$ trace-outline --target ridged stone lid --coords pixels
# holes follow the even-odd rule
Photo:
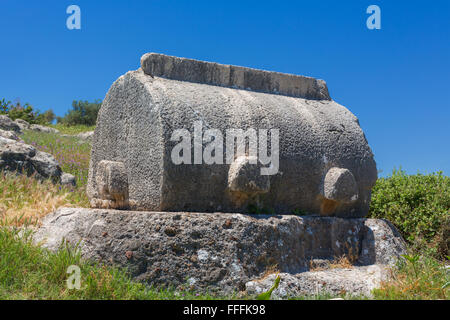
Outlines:
[[[309,77],[255,69],[244,67],[221,64],[171,56],[155,53],[147,53],[142,56],[141,61],[141,67],[146,75],[161,77],[175,80],[192,82],[262,92],[316,100],[331,100],[325,81]]]

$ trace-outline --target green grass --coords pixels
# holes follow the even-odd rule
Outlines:
[[[0,172],[0,219],[7,218],[13,221],[20,225],[23,219],[33,219],[37,221],[42,217],[62,206],[89,207],[89,200],[86,194],[86,188],[88,173],[91,145],[73,137],[63,137],[57,134],[53,134],[30,131],[26,131],[21,137],[25,143],[32,145],[37,149],[52,154],[56,159],[64,172],[72,174],[76,177],[77,187],[66,187],[59,185],[55,185],[48,181],[39,181],[31,177],[9,173]],[[17,220],[16,217],[21,217],[21,220]]]
[[[425,300],[446,299],[450,299],[450,270],[449,265],[430,256],[429,255],[414,255],[406,256],[406,259],[401,259],[393,270],[393,280],[385,283],[380,288],[373,291],[374,299],[387,300]]]
[[[0,300],[9,299],[116,299],[125,300],[134,299],[204,299],[236,298],[232,296],[218,297],[213,295],[197,293],[191,290],[155,289],[133,281],[124,270],[113,267],[90,263],[82,259],[79,251],[63,245],[58,252],[54,253],[33,244],[31,240],[32,231],[24,231],[18,228],[2,226],[0,230]],[[71,265],[79,266],[81,273],[81,289],[68,289],[67,280],[70,275],[66,272]]]
[[[74,135],[84,132],[91,131],[95,130],[95,126],[80,125],[66,126],[68,125],[58,124],[51,124],[47,126],[57,129],[63,134]]]
[[[77,187],[84,189],[87,183],[91,147],[90,144],[74,137],[65,137],[58,134],[46,133],[31,131],[25,131],[21,137],[25,143],[29,144],[35,147],[37,149],[52,154],[58,162],[62,170],[75,176],[77,181]]]

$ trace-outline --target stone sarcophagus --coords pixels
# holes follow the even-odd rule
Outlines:
[[[357,119],[348,109],[331,100],[325,82],[313,78],[193,60],[151,53],[141,57],[141,68],[121,76],[111,87],[102,104],[93,138],[87,191],[92,207],[158,211],[235,212],[272,212],[283,215],[297,212],[345,217],[364,217],[368,212],[371,189],[377,178],[377,171],[373,155]]]

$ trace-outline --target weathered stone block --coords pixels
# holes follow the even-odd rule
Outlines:
[[[121,208],[123,209],[128,207],[128,183],[126,171],[124,164],[121,162],[103,160],[99,162],[96,179],[97,184],[102,203],[100,205],[101,207],[114,208]],[[97,203],[93,202],[93,206],[97,206]],[[91,201],[100,201],[95,199]]]
[[[13,131],[16,133],[21,133],[21,129],[18,124],[11,120],[8,116],[4,115],[0,115],[0,129],[7,131]]]
[[[62,171],[56,159],[50,154],[36,150],[33,146],[15,140],[4,138],[0,135],[0,170],[13,171],[30,175],[34,174],[36,178],[43,179],[50,179],[54,182],[57,183],[61,182]]]
[[[377,178],[376,166],[371,150],[355,116],[344,107],[331,100],[324,81],[305,77],[199,61],[156,54],[142,56],[140,69],[123,75],[112,85],[103,102],[98,118],[93,140],[87,192],[93,206],[101,208],[122,207],[104,193],[97,177],[102,174],[100,163],[105,160],[123,163],[128,187],[129,208],[137,210],[213,212],[249,212],[249,208],[256,207],[284,214],[298,211],[343,217],[364,217],[368,212],[371,189]],[[239,165],[234,161],[240,157],[252,158],[256,156],[262,177],[256,179],[251,165],[235,170]],[[244,133],[244,139],[234,141],[235,132]],[[232,172],[248,172],[249,176],[241,175],[229,177]],[[258,150],[250,148],[251,140],[258,145]],[[339,168],[335,176],[332,168]]]
[[[405,251],[405,244],[398,232],[390,223],[378,219],[322,217],[302,217],[290,215],[276,216],[221,213],[167,212],[152,212],[73,208],[61,208],[46,217],[35,235],[34,241],[52,250],[57,250],[62,240],[66,240],[73,245],[79,244],[84,258],[125,267],[135,279],[159,286],[183,286],[190,285],[197,289],[224,292],[247,290],[252,293],[268,286],[272,281],[246,285],[249,281],[260,279],[263,275],[280,271],[282,275],[281,289],[292,283],[286,295],[305,294],[316,294],[317,282],[324,289],[334,292],[340,288],[355,294],[365,294],[380,283],[379,271],[395,262]],[[346,255],[355,263],[351,271],[330,269],[317,274],[311,268],[311,261],[330,261]],[[370,270],[378,272],[373,274]]]

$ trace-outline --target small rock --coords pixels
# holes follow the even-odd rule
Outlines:
[[[36,178],[43,179],[50,178],[55,182],[60,182],[62,172],[55,158],[50,154],[37,150],[33,147],[24,143],[14,140],[6,138],[0,136],[0,170],[15,171],[19,173],[25,173],[28,175],[36,174]]]
[[[22,131],[27,130],[29,130],[30,126],[30,124],[26,121],[22,119],[16,119],[14,122],[19,126]]]
[[[52,133],[56,134],[59,133],[59,130],[53,128],[40,125],[34,124],[32,124],[29,129],[33,131],[48,133]]]
[[[177,231],[175,228],[170,227],[166,227],[164,231],[169,237],[172,237],[176,235]]]
[[[9,139],[18,141],[19,139],[18,137],[14,131],[8,131],[1,129],[0,130],[0,136]]]
[[[325,294],[340,295],[344,293],[351,295],[370,297],[372,290],[380,286],[381,283],[389,279],[389,273],[386,265],[372,265],[368,266],[355,267],[350,269],[334,269],[296,273],[280,273],[281,280],[278,288],[272,292],[272,299],[283,299],[291,297]],[[272,274],[262,280],[254,280],[250,281],[245,284],[247,293],[252,295],[261,293],[270,289],[274,282],[276,275]],[[332,299],[339,300],[343,298]]]
[[[37,151],[35,156],[30,159],[31,162],[37,171],[42,177],[47,178],[51,178],[56,181],[60,181],[60,176],[61,178],[62,171],[59,165],[54,157],[50,154],[41,151]]]
[[[88,132],[83,132],[76,135],[74,136],[82,140],[90,142],[94,133],[94,131],[86,131]]]
[[[10,139],[0,137],[0,151],[1,159],[7,162],[18,161],[26,161],[30,158],[36,156],[36,149],[29,145]]]
[[[316,270],[320,270],[329,269],[330,267],[330,260],[324,259],[312,259],[310,262],[310,269]]]
[[[231,228],[232,224],[232,223],[231,219],[227,219],[223,225],[224,228],[227,229]]]
[[[11,120],[8,116],[4,115],[0,115],[0,129],[2,129],[8,131],[14,131],[17,133],[21,133],[21,130],[18,124]]]
[[[66,173],[62,173],[61,178],[61,184],[63,185],[72,186],[76,186],[76,178],[72,174]]]

